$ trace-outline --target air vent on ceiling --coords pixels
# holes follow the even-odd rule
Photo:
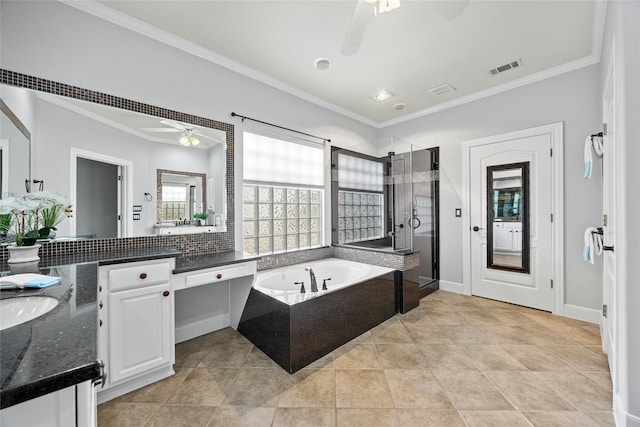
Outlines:
[[[522,60],[520,57],[518,60],[502,65],[490,70],[491,75],[496,75],[512,69],[517,68],[522,66]]]
[[[447,83],[430,89],[429,88],[428,92],[435,96],[437,96],[450,92],[457,90],[449,84]]]

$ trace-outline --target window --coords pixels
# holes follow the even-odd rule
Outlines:
[[[243,249],[245,253],[258,255],[297,250],[321,246],[323,243],[324,153],[322,148],[293,143],[250,133],[244,133],[243,138],[244,167],[243,172],[244,183],[243,190]]]
[[[187,194],[187,186],[177,186],[163,185],[162,190],[162,215],[161,217],[163,221],[174,221],[184,219],[186,214]]]
[[[340,153],[338,157],[338,243],[349,243],[382,238],[384,237],[383,197],[384,193],[384,165],[380,162]]]

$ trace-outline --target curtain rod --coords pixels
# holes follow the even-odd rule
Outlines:
[[[231,112],[231,117],[237,117],[241,118],[244,123],[245,119],[270,126],[285,130],[303,135],[321,140],[325,143],[327,142],[329,143],[332,141],[329,139],[320,137],[299,131],[274,124],[259,120],[249,117],[238,114],[234,112]]]

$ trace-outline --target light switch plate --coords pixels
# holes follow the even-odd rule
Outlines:
[[[134,213],[133,216],[133,220],[140,220],[141,218],[140,214],[138,213]]]
[[[455,211],[455,217],[461,217],[461,208],[456,208]]]

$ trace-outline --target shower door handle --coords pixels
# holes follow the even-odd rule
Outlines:
[[[413,229],[417,229],[420,227],[421,223],[420,219],[417,217],[413,217],[408,220],[408,225],[412,227]],[[412,221],[417,221],[417,223],[416,225],[412,225]]]
[[[404,224],[400,223],[402,224],[398,224],[394,226],[401,229],[405,228],[404,227]]]

